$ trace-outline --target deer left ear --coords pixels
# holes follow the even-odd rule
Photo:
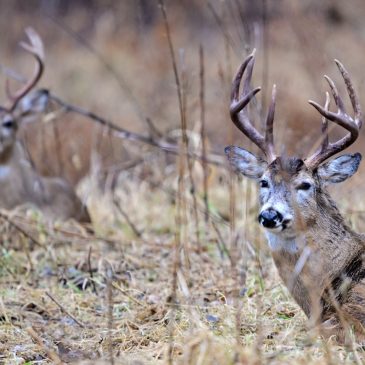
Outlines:
[[[325,184],[338,183],[342,182],[349,178],[357,172],[362,157],[360,153],[356,153],[354,154],[349,154],[343,155],[332,160],[322,165],[318,168],[317,173],[320,178]]]
[[[258,157],[246,150],[242,148],[234,146],[229,146],[225,148],[225,153],[229,161],[232,166],[236,171],[241,173],[245,176],[252,179],[260,179],[264,173],[267,166],[267,162]]]

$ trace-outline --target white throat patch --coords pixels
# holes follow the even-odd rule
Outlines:
[[[265,231],[268,242],[269,247],[271,251],[278,251],[283,250],[289,253],[294,253],[298,252],[297,238],[296,237],[292,238],[284,238],[270,232],[266,232]]]
[[[0,180],[4,179],[9,176],[10,171],[10,167],[6,165],[0,165]]]

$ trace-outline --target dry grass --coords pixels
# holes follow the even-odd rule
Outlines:
[[[80,193],[86,200],[92,216],[94,233],[74,223],[51,225],[33,212],[22,209],[1,220],[0,291],[0,364],[46,364],[50,363],[117,364],[346,364],[359,363],[365,356],[360,347],[356,351],[323,341],[313,329],[308,329],[305,317],[281,283],[257,226],[255,187],[233,180],[236,193],[234,228],[229,216],[233,210],[229,200],[230,177],[227,171],[212,167],[208,179],[210,216],[208,228],[203,220],[205,211],[202,168],[197,162],[192,168],[198,209],[200,246],[196,242],[196,222],[190,190],[191,178],[185,165],[155,150],[133,143],[122,143],[84,121],[70,120],[67,114],[57,125],[62,129],[63,163],[81,160],[82,168],[66,167],[66,176],[74,182],[80,181],[90,166],[90,156],[96,140],[103,139],[101,166],[112,166],[141,157],[145,160],[132,169],[113,174],[105,185],[117,187],[112,191],[100,192],[98,177],[100,165],[96,163],[91,174],[79,186]],[[117,71],[131,88],[122,90],[115,76],[110,75],[95,56],[63,32],[48,18],[38,12],[28,15],[5,6],[0,17],[0,30],[7,35],[8,44],[13,45],[19,40],[24,26],[35,23],[45,42],[48,63],[43,84],[72,103],[82,105],[132,130],[146,131],[142,116],[150,116],[160,130],[170,137],[181,136],[179,109],[163,24],[159,20],[142,32],[137,31],[128,11],[120,13],[103,9],[96,15],[86,8],[77,8],[61,19],[89,41]],[[308,132],[308,123],[319,130],[319,118],[306,104],[307,98],[320,98],[324,89],[319,77],[325,72],[334,73],[329,61],[335,57],[341,58],[353,75],[363,96],[363,23],[358,21],[365,10],[358,0],[352,0],[352,6],[337,5],[346,20],[340,24],[326,23],[322,13],[328,4],[316,8],[314,1],[306,1],[303,8],[287,0],[277,8],[269,1],[272,17],[269,23],[269,83],[276,81],[278,86],[277,140],[288,142],[288,151],[305,152],[312,143],[314,132],[303,138],[303,132]],[[175,48],[185,48],[184,62],[186,69],[186,114],[189,135],[196,136],[200,129],[199,80],[199,46],[204,43],[205,65],[205,112],[208,149],[219,151],[228,143],[230,132],[227,126],[227,96],[232,72],[245,54],[242,39],[246,37],[239,23],[226,18],[227,2],[212,2],[223,23],[223,34],[205,2],[196,1],[189,3],[196,12],[167,1]],[[342,189],[334,192],[349,221],[358,231],[365,231],[362,198],[363,170]],[[34,143],[33,156],[38,167],[44,171],[58,163],[51,134],[42,143],[37,130],[30,132]],[[27,69],[26,60],[15,57],[13,47],[6,52],[7,63],[18,69]],[[261,80],[262,61],[258,55],[256,80]],[[86,133],[89,144],[81,152],[78,148]],[[6,32],[10,14],[14,19],[11,32]],[[135,95],[137,102],[131,100],[128,90]],[[130,8],[122,2],[120,11]],[[179,185],[179,174],[185,184]]]
[[[136,238],[130,228],[104,196],[104,203],[98,198],[98,212],[106,212],[96,226],[97,234],[91,235],[74,224],[52,226],[33,215],[14,215],[9,218],[29,233],[38,243],[31,242],[8,223],[2,223],[2,232],[0,326],[0,346],[1,360],[5,363],[51,363],[48,352],[52,350],[63,362],[97,363],[97,359],[109,359],[111,343],[115,364],[166,364],[171,340],[173,348],[173,364],[224,364],[239,363],[308,364],[329,363],[323,343],[315,331],[308,332],[304,315],[281,284],[273,264],[261,243],[261,236],[252,223],[255,215],[253,207],[249,205],[246,226],[238,219],[240,238],[245,233],[249,247],[239,239],[240,258],[235,269],[225,254],[220,254],[218,237],[212,227],[206,234],[202,225],[203,249],[200,253],[196,246],[191,206],[186,213],[189,223],[182,228],[189,240],[182,243],[177,279],[176,305],[170,301],[174,266],[175,229],[174,222],[176,207],[165,190],[174,184],[169,178],[158,188],[152,188],[132,175],[126,175],[119,180],[123,189],[118,190],[118,196],[133,222],[142,232],[142,237]],[[355,356],[351,350],[329,344],[332,363],[353,363]],[[225,242],[229,242],[229,226],[215,217],[217,226]],[[226,191],[228,187],[217,183],[211,187],[211,197],[220,196],[220,190]],[[42,346],[29,335],[29,328],[33,329],[42,340]],[[242,199],[237,205],[238,218],[247,207]],[[237,345],[237,307],[241,312]],[[213,212],[222,203],[213,199],[211,203]],[[112,290],[111,303],[108,299],[108,281]],[[240,282],[234,274],[245,275],[245,280]],[[238,189],[238,196],[243,197],[245,189]],[[112,321],[107,311],[112,305]],[[97,223],[97,211],[92,211],[94,217]]]

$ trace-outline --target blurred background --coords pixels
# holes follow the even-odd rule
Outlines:
[[[12,363],[49,363],[44,348],[54,348],[64,362],[112,357],[113,351],[121,364],[295,364],[333,364],[326,345],[307,330],[305,316],[281,284],[257,221],[256,188],[246,179],[237,179],[223,166],[210,165],[207,187],[204,183],[204,170],[198,160],[187,170],[184,160],[146,143],[118,138],[108,128],[83,115],[67,112],[51,100],[43,110],[21,125],[20,136],[38,170],[44,175],[65,177],[74,185],[86,203],[92,217],[94,234],[77,225],[42,224],[32,215],[17,218],[21,231],[7,220],[0,226],[2,247],[0,259],[0,357]],[[344,84],[333,60],[338,59],[348,68],[365,110],[365,1],[358,0],[164,0],[183,94],[189,149],[198,155],[202,153],[202,105],[205,111],[206,143],[209,154],[224,161],[223,148],[233,143],[256,152],[256,148],[235,128],[229,117],[229,96],[234,73],[253,48],[257,49],[253,86],[263,86],[250,110],[252,118],[260,130],[269,102],[273,82],[277,85],[278,94],[274,128],[277,152],[307,156],[320,137],[321,117],[307,102],[311,99],[323,104],[328,86],[322,75],[332,77],[345,101],[348,112],[352,112]],[[34,59],[18,45],[24,39],[26,27],[32,26],[43,39],[45,51],[45,72],[38,86],[46,89],[65,102],[85,109],[129,131],[178,147],[182,137],[179,103],[166,30],[158,0],[0,0],[0,66],[9,68],[26,79],[32,74]],[[365,209],[363,199],[364,162],[355,176],[332,192],[349,225],[359,231],[365,231]],[[341,354],[336,346],[332,352],[342,364],[361,363],[343,348]],[[6,104],[6,74],[0,71],[0,104]],[[364,128],[358,140],[349,150],[365,153]],[[29,338],[29,326],[38,332],[45,342]],[[57,298],[82,324],[77,323],[56,303]],[[201,70],[204,70],[205,102],[201,102]],[[331,140],[343,135],[344,131],[337,127],[331,130]],[[11,79],[11,90],[17,89],[20,83]],[[201,69],[200,49],[205,56]],[[142,355],[150,362],[137,360]]]
[[[316,141],[320,130],[320,116],[307,102],[309,98],[323,103],[327,86],[322,75],[327,74],[335,80],[342,94],[347,99],[346,90],[332,59],[337,58],[346,65],[363,102],[364,98],[364,61],[362,56],[365,49],[365,3],[360,0],[341,1],[291,0],[210,0],[165,0],[179,72],[183,77],[186,90],[187,129],[198,132],[200,128],[199,81],[199,47],[204,47],[205,103],[208,143],[209,150],[221,155],[225,145],[233,139],[242,146],[249,147],[248,140],[233,127],[228,114],[228,100],[232,76],[242,60],[253,48],[257,48],[257,59],[254,74],[254,84],[263,86],[253,116],[259,122],[266,111],[272,84],[276,82],[278,89],[275,131],[278,151],[305,156]],[[148,134],[147,117],[151,120],[161,135],[175,138],[180,125],[177,92],[165,30],[158,2],[150,0],[121,1],[93,0],[1,0],[0,31],[2,35],[0,63],[15,70],[22,75],[30,75],[34,61],[17,45],[24,37],[24,29],[28,26],[35,28],[44,41],[46,57],[45,73],[39,86],[46,88],[67,102],[83,107],[131,131]],[[58,113],[55,123],[35,123],[28,124],[23,128],[22,135],[39,170],[46,175],[62,175],[76,185],[89,171],[91,151],[96,149],[102,166],[106,168],[122,169],[126,161],[156,153],[156,149],[139,143],[122,140],[111,136],[109,132],[93,122],[79,115]],[[352,150],[364,152],[363,134]],[[344,133],[335,127],[332,133],[334,139]],[[5,86],[5,75],[1,75],[1,83]],[[2,87],[1,99],[6,102]]]

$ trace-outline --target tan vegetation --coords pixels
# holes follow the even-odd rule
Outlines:
[[[347,347],[323,339],[308,324],[304,315],[281,283],[256,221],[256,187],[231,176],[228,170],[215,165],[209,165],[208,185],[209,222],[205,224],[204,171],[200,163],[187,164],[185,158],[168,154],[152,146],[120,139],[94,121],[50,104],[50,109],[20,130],[38,170],[47,175],[66,177],[85,196],[93,221],[94,234],[75,223],[49,223],[33,211],[1,212],[0,299],[0,362],[7,364],[46,364],[50,363],[117,364],[361,364],[365,356],[360,344],[352,341]],[[304,157],[319,136],[319,117],[307,103],[307,99],[321,100],[325,86],[322,76],[326,71],[334,75],[333,58],[339,58],[350,72],[362,100],[364,96],[363,60],[365,7],[361,0],[339,1],[235,1],[165,0],[183,98],[178,100],[164,22],[157,1],[6,1],[1,3],[0,22],[2,64],[28,75],[32,72],[17,46],[26,26],[33,26],[45,41],[46,69],[41,85],[69,103],[83,107],[126,129],[146,135],[154,133],[184,149],[182,121],[186,122],[189,148],[197,146],[195,152],[201,153],[200,135],[201,119],[199,46],[204,49],[205,117],[209,153],[223,154],[223,148],[232,142],[249,147],[229,121],[228,103],[232,74],[254,45],[259,50],[254,83],[264,85],[278,84],[275,140]],[[365,232],[362,196],[364,169],[360,164],[359,173],[344,188],[332,191],[352,228]],[[362,134],[351,150],[364,152]],[[262,27],[262,3],[267,3],[266,29]],[[146,116],[151,119],[157,131],[147,127]],[[341,136],[341,130],[333,129],[331,137]],[[269,98],[269,93],[262,104],[265,111]],[[262,101],[258,98],[257,115]]]

